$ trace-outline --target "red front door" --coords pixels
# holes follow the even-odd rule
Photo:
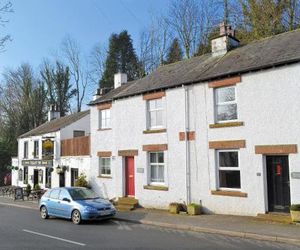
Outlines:
[[[126,196],[134,196],[135,194],[135,189],[134,172],[134,157],[125,157],[125,182]]]

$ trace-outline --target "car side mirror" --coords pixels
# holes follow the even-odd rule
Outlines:
[[[70,202],[71,202],[71,200],[67,198],[63,198],[63,201]]]

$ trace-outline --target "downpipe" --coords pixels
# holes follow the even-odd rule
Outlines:
[[[185,138],[185,160],[186,180],[186,201],[187,205],[191,203],[191,199],[190,174],[190,162],[189,158],[190,154],[189,142],[188,141],[189,123],[189,98],[188,89],[184,84],[183,86],[185,94],[185,110],[184,114]]]

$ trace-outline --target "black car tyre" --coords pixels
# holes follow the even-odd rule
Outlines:
[[[81,223],[81,215],[79,211],[78,210],[74,210],[72,213],[72,222],[77,225]]]
[[[42,219],[48,219],[49,217],[47,209],[45,206],[42,206],[40,209],[40,214]]]

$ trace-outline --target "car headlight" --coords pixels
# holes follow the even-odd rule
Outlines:
[[[85,211],[90,212],[95,212],[98,210],[96,208],[89,206],[85,206],[84,209]]]

